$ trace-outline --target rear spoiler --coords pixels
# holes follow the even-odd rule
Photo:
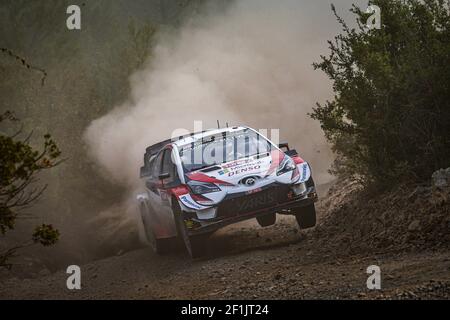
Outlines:
[[[148,147],[147,149],[146,147],[146,155],[148,155],[148,158],[156,154],[168,144],[172,142],[171,138],[163,141]]]
[[[142,178],[147,177],[151,175],[150,161],[149,160],[154,156],[160,152],[166,145],[171,143],[172,142],[171,138],[163,141],[146,148],[146,151],[144,157],[144,166],[140,168],[140,178]]]

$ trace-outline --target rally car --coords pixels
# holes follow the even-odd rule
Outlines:
[[[289,214],[295,216],[300,228],[304,229],[315,226],[316,220],[315,204],[317,195],[309,164],[301,158],[295,150],[289,148],[288,144],[276,145],[255,130],[247,127],[233,127],[199,132],[164,141],[147,148],[140,174],[146,190],[137,197],[146,237],[156,253],[163,253],[169,249],[168,240],[177,237],[183,240],[185,247],[192,258],[197,258],[204,254],[208,236],[222,227],[245,220],[255,218],[262,227],[273,225],[276,221],[276,214]]]

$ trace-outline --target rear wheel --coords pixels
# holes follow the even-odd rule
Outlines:
[[[147,241],[155,253],[160,254],[164,254],[169,252],[171,247],[168,239],[157,239],[153,229],[150,213],[150,209],[147,203],[141,203],[140,208],[144,229]]]
[[[307,206],[298,208],[295,209],[294,213],[298,224],[301,229],[305,229],[314,227],[316,224],[316,212],[314,203]]]
[[[264,215],[255,217],[257,220],[259,225],[262,227],[266,227],[275,224],[276,220],[276,213],[271,213]]]

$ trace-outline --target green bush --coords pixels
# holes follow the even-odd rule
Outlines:
[[[20,216],[20,212],[34,204],[46,187],[36,187],[37,174],[42,171],[52,168],[59,164],[60,151],[56,144],[48,134],[44,136],[44,142],[41,150],[36,149],[31,146],[29,141],[32,135],[28,135],[24,140],[19,138],[21,134],[21,128],[13,134],[5,134],[0,130],[0,234],[2,236],[9,230],[14,229],[16,221]],[[59,238],[59,231],[54,229],[52,225],[47,225],[43,224],[35,229],[31,240],[0,253],[0,267],[5,267],[9,268],[12,266],[7,260],[15,255],[16,250],[33,244],[40,244],[44,246],[49,246],[57,242]],[[7,131],[12,127],[13,123],[18,121],[11,112],[6,112],[0,115],[0,129],[7,123],[7,127],[3,128]]]
[[[333,169],[335,173],[359,177],[365,183],[382,187],[391,186],[401,181],[423,181],[429,179],[434,170],[450,166],[450,27],[449,2],[442,0],[375,0],[368,2],[381,8],[381,29],[368,30],[365,23],[369,15],[355,5],[351,10],[356,15],[357,27],[351,28],[337,15],[334,6],[332,9],[343,28],[343,33],[335,37],[334,41],[328,41],[331,54],[327,57],[321,55],[321,62],[313,64],[315,68],[324,71],[332,81],[335,94],[334,100],[318,105],[310,116],[319,121],[337,156]]]

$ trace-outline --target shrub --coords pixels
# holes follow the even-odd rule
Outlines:
[[[313,66],[326,73],[333,83],[334,99],[323,104],[318,103],[311,116],[320,122],[327,138],[332,144],[337,157],[333,170],[339,174],[349,174],[360,177],[364,183],[382,187],[391,186],[400,181],[410,180],[421,181],[429,179],[434,170],[450,166],[450,26],[449,3],[443,0],[374,0],[368,2],[381,8],[381,29],[369,29],[364,25],[369,15],[355,5],[350,9],[356,16],[357,28],[350,28],[337,14],[333,5],[332,9],[343,29],[343,33],[335,37],[334,41],[329,41],[330,56],[321,56],[321,61]]]

